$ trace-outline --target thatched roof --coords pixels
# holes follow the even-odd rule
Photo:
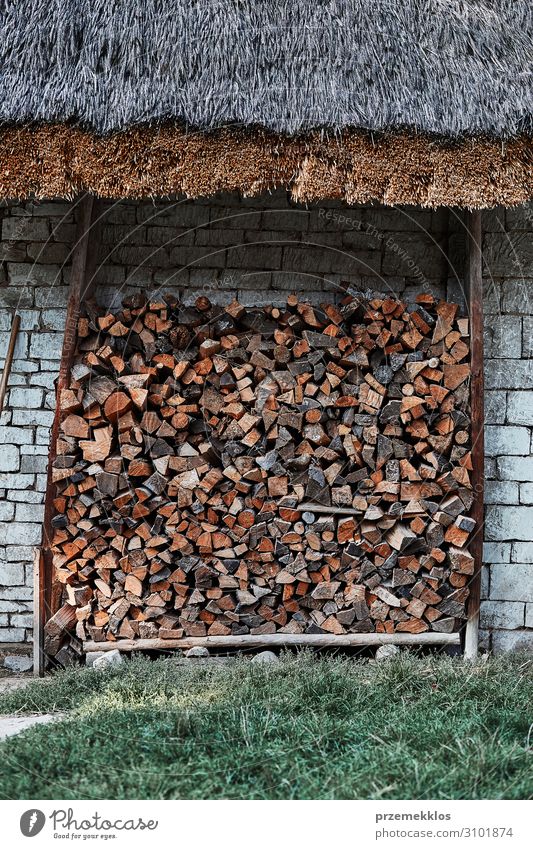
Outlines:
[[[367,129],[380,132],[405,128],[442,135],[481,134],[510,137],[533,128],[533,5],[525,0],[242,0],[145,0],[141,3],[103,0],[21,0],[3,4],[2,37],[0,41],[0,119],[17,122],[37,121],[74,122],[102,134],[146,122],[175,120],[194,128],[211,129],[229,124],[259,125],[275,132],[295,134],[319,127]]]
[[[304,188],[310,170],[326,179],[323,195],[334,183],[336,196],[434,204],[447,196],[449,202],[472,206],[519,202],[533,195],[532,147],[533,121],[533,6],[525,0],[184,0],[116,0],[21,0],[2,4],[0,12],[0,118],[5,126],[0,141],[0,193],[49,195],[52,171],[59,193],[67,194],[94,183],[121,195],[171,194],[181,185],[196,193],[195,175],[214,190],[230,184],[249,188],[291,184],[302,199],[314,193]],[[243,159],[244,151],[266,144],[261,160],[270,170],[250,179],[257,163]],[[241,158],[228,156],[227,140],[241,148]],[[204,170],[190,151],[204,155],[209,150]],[[479,140],[481,156],[473,154],[472,139]],[[129,146],[134,137],[135,162]],[[138,172],[140,160],[149,170]]]

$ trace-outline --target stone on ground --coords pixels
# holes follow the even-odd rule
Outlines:
[[[392,658],[400,653],[400,650],[398,646],[390,644],[386,644],[378,647],[376,651],[375,658],[376,660],[380,661]]]
[[[93,668],[104,669],[115,665],[119,665],[123,663],[123,659],[119,650],[116,649],[111,651],[103,652],[101,657],[94,660],[93,664]]]
[[[199,646],[195,646],[186,651],[185,656],[187,658],[196,658],[209,657],[210,653],[206,647]]]
[[[279,663],[279,658],[274,652],[266,650],[258,653],[252,659],[252,663],[260,664]]]
[[[20,654],[22,655],[9,655],[5,657],[4,664],[4,668],[16,673],[22,673],[31,670],[33,666],[33,662],[30,656]]]
[[[85,657],[85,666],[92,667],[97,660],[103,656],[104,656],[105,652],[99,651],[94,652],[86,652]]]

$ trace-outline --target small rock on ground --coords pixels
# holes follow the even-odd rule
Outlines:
[[[85,666],[92,667],[97,660],[102,657],[105,653],[101,651],[95,652],[85,652]]]
[[[200,646],[196,646],[191,648],[185,652],[185,658],[198,658],[209,657],[210,654],[208,648]]]
[[[253,657],[251,663],[261,664],[278,663],[279,659],[277,655],[273,652],[268,650],[260,652]]]
[[[19,673],[31,670],[33,666],[33,661],[30,656],[21,654],[22,655],[9,655],[5,657],[4,663],[4,667],[12,672]]]
[[[45,680],[43,679],[35,678],[31,676],[7,676],[0,679],[0,694],[25,688],[31,683],[35,681]]]
[[[111,651],[103,652],[101,656],[95,659],[93,663],[93,668],[104,669],[115,665],[119,665],[123,663],[123,658],[119,650],[116,649]]]
[[[378,661],[389,659],[399,654],[400,650],[398,646],[390,644],[386,644],[378,647],[375,654],[375,659]]]
[[[0,740],[17,735],[23,731],[39,724],[46,724],[57,721],[64,718],[65,714],[33,714],[35,715],[17,716],[0,716]]]

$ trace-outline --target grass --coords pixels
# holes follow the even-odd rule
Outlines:
[[[195,798],[266,799],[394,799],[533,798],[533,754],[528,748],[528,732],[533,719],[533,661],[520,658],[493,659],[475,666],[443,656],[416,657],[406,652],[391,662],[378,663],[336,657],[320,658],[305,653],[285,656],[280,664],[262,667],[242,660],[229,665],[180,665],[170,658],[156,661],[140,658],[109,671],[79,669],[58,673],[49,680],[0,698],[0,713],[70,711],[68,718],[54,725],[35,728],[0,744],[0,798],[5,799]]]

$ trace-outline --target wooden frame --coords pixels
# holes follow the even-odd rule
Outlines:
[[[478,652],[479,613],[480,608],[481,578],[483,562],[484,502],[484,378],[483,317],[482,256],[482,234],[481,211],[477,210],[466,214],[467,262],[465,278],[465,286],[470,323],[471,357],[471,426],[473,438],[472,449],[472,482],[474,497],[471,515],[476,521],[476,527],[470,541],[470,550],[475,560],[475,571],[469,585],[468,617],[464,634],[464,659],[476,659]]]
[[[34,567],[34,584],[36,591],[34,602],[34,674],[43,675],[45,662],[44,626],[49,617],[56,612],[60,604],[59,588],[53,585],[53,573],[51,543],[53,532],[51,522],[53,514],[54,485],[52,479],[52,469],[56,454],[56,445],[59,432],[60,415],[59,402],[61,391],[68,386],[70,371],[75,350],[77,335],[77,326],[82,303],[90,288],[87,272],[90,242],[93,225],[94,197],[86,194],[77,201],[77,220],[76,237],[72,252],[71,276],[62,351],[58,376],[56,383],[56,403],[54,419],[51,431],[42,542]]]
[[[471,550],[475,560],[475,573],[471,580],[467,623],[462,633],[393,634],[375,633],[336,635],[297,635],[283,634],[185,638],[169,640],[157,639],[119,640],[115,642],[84,642],[83,651],[109,651],[117,648],[127,652],[157,650],[187,649],[197,646],[246,650],[267,647],[300,646],[335,648],[377,646],[385,644],[417,646],[430,645],[463,645],[465,658],[476,658],[477,651],[483,540],[484,474],[483,338],[481,213],[477,211],[466,215],[467,247],[467,265],[465,277],[465,292],[470,323],[471,355],[471,422],[473,438],[472,458],[473,462],[472,482],[475,497],[471,513],[477,524],[471,543]],[[72,262],[72,271],[62,356],[56,388],[56,398],[66,385],[75,349],[78,317],[88,288],[87,275],[90,235],[93,224],[93,197],[86,195],[79,202],[78,227]],[[42,551],[35,568],[39,602],[35,607],[37,616],[36,627],[35,672],[42,674],[44,663],[44,622],[58,610],[60,600],[57,591],[52,585],[52,568],[50,542],[52,537],[53,495],[54,489],[51,476],[59,425],[59,405],[57,405],[51,437]]]

